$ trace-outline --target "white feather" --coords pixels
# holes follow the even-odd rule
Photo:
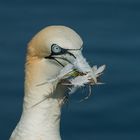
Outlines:
[[[73,85],[77,87],[79,87],[83,86],[89,82],[88,77],[88,75],[83,75],[85,76],[78,76],[75,78],[70,80],[72,86]]]

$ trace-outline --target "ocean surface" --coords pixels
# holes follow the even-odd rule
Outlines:
[[[23,86],[24,82],[24,66],[27,44],[32,37],[36,33],[41,29],[49,25],[66,25],[76,30],[80,34],[84,41],[84,48],[83,52],[88,61],[92,65],[96,64],[99,66],[105,63],[107,67],[103,76],[102,77],[102,81],[106,83],[103,85],[94,87],[92,96],[87,100],[80,103],[78,101],[89,93],[81,93],[80,91],[71,97],[68,105],[64,106],[62,111],[61,132],[63,140],[140,140],[140,0],[69,0],[71,1],[63,0],[8,0],[0,0],[0,140],[8,140],[21,115],[24,90]]]

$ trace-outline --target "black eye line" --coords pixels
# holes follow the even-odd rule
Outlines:
[[[52,48],[54,45],[58,45],[56,44],[52,44],[51,49],[51,54],[48,56],[44,58],[46,59],[50,59],[54,60],[63,67],[65,66],[60,62],[56,59],[61,59],[68,62],[68,63],[72,63],[70,61],[65,58],[60,57],[56,57],[58,55],[64,54],[68,54],[72,56],[76,59],[76,56],[70,52],[68,51],[73,51],[80,50],[84,47],[82,47],[79,49],[66,49],[62,48],[59,46],[61,48],[61,52],[57,53],[53,52]],[[51,55],[53,55],[57,55],[54,57]]]
[[[72,63],[70,61],[65,58],[59,57],[55,57],[49,56],[51,57],[47,57],[47,59],[51,59],[56,61],[57,62],[62,66],[64,67],[64,65],[56,59],[61,59],[68,62],[68,63]],[[46,58],[46,57],[45,56],[45,58]]]
[[[75,55],[68,51],[73,51],[80,50],[84,47],[82,47],[79,49],[66,49],[62,48],[58,45],[56,44],[52,44],[51,49],[51,54],[47,57],[44,58],[48,59],[46,58],[51,58],[53,54],[54,55],[58,55],[67,54],[67,53],[75,58],[77,57],[73,56]],[[53,48],[54,45],[56,45],[60,47],[61,49],[61,51],[57,53],[53,52],[52,48]]]
[[[68,50],[67,53],[72,56],[76,59],[76,56],[70,52]]]
[[[51,58],[54,60],[63,67],[65,66],[54,57]]]
[[[65,61],[67,61],[67,62],[72,64],[68,59],[60,57],[52,57],[54,58],[61,59]]]

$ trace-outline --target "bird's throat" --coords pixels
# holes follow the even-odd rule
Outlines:
[[[10,140],[61,140],[60,135],[59,129],[60,125],[61,109],[61,107],[63,103],[63,98],[65,90],[61,86],[56,83],[47,83],[43,85],[37,86],[42,82],[44,82],[47,77],[47,75],[51,75],[50,73],[46,73],[48,72],[50,67],[46,69],[44,64],[40,62],[40,65],[30,65],[26,67],[25,88],[25,93],[23,106],[23,110],[20,121],[19,122],[11,136]],[[53,73],[55,72],[52,69]]]

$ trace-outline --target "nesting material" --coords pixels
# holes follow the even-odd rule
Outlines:
[[[68,64],[62,69],[57,77],[53,79],[48,80],[47,82],[53,82],[57,80],[58,80],[60,84],[65,85],[67,85],[69,89],[69,94],[71,94],[75,92],[79,87],[83,87],[87,85],[92,86],[98,84],[102,84],[102,83],[98,81],[98,80],[101,74],[102,75],[105,68],[105,65],[103,65],[98,68],[97,67],[97,66],[90,67],[90,65],[89,65],[84,57],[80,57],[81,56],[83,55],[79,54],[79,57],[77,57],[76,61],[72,64]]]
[[[95,66],[91,67],[83,56],[81,52],[77,52],[76,56],[77,56],[74,62],[72,63],[67,64],[64,68],[62,68],[60,72],[56,77],[51,79],[47,79],[47,81],[43,83],[39,84],[40,85],[46,84],[49,83],[58,82],[63,85],[67,86],[69,90],[69,93],[67,94],[73,94],[78,88],[88,86],[89,88],[89,94],[84,98],[87,99],[91,94],[91,87],[98,84],[104,84],[99,81],[99,77],[103,74],[103,70],[104,71],[106,66],[104,65],[103,65],[99,67]]]
[[[92,71],[86,72],[85,73],[77,71],[73,66],[73,70],[68,71],[68,74],[65,70],[65,68],[61,71],[65,71],[65,73],[63,76],[60,71],[60,75],[58,76],[61,81],[61,84],[66,85],[70,85],[73,87],[70,90],[69,94],[70,92],[70,94],[75,92],[77,88],[86,86],[87,85],[94,86],[92,85],[100,84],[104,84],[98,81],[100,75],[102,75],[105,68],[105,65],[101,65],[103,66],[100,66],[98,69],[97,66],[93,66],[92,69]],[[68,64],[66,70],[68,67],[72,67],[69,65]],[[91,76],[94,75],[94,77]]]

